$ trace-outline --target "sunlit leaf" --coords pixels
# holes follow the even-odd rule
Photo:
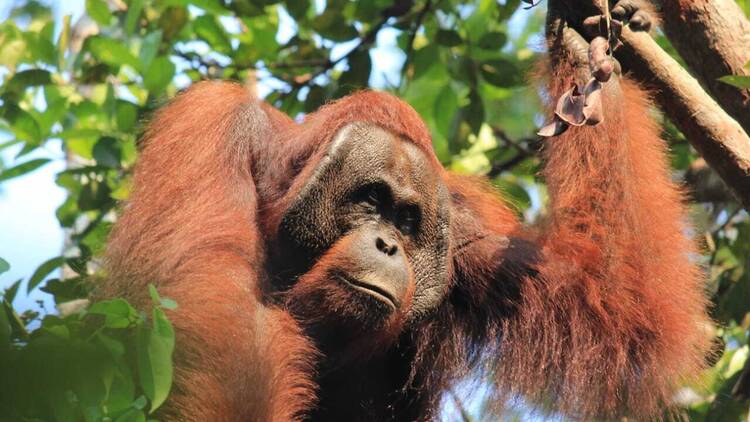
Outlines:
[[[108,24],[112,16],[107,5],[106,1],[102,0],[86,0],[86,11],[89,16],[95,20],[99,24],[104,26]]]
[[[162,405],[171,389],[173,372],[172,361],[172,355],[174,347],[174,330],[161,309],[155,308],[152,315],[152,328],[140,327],[137,334],[138,363],[140,382],[142,389],[151,402],[150,413]]]
[[[4,259],[0,257],[0,274],[1,274],[8,271],[10,268],[10,264]]]
[[[160,56],[153,61],[144,75],[144,85],[151,93],[156,94],[163,92],[169,84],[174,76],[175,72],[175,66],[167,56]]]
[[[29,69],[17,73],[8,81],[4,92],[14,92],[18,93],[22,92],[28,87],[45,85],[51,83],[51,75],[49,71],[41,69]]]
[[[128,327],[136,322],[138,318],[138,313],[128,302],[123,299],[115,299],[111,300],[107,300],[94,303],[88,310],[88,314],[103,315],[105,318],[105,326],[112,328],[124,328]]]
[[[115,66],[128,65],[136,69],[140,68],[140,63],[136,57],[128,49],[127,45],[110,38],[98,36],[88,39],[88,45],[90,50],[98,59],[107,64]]]
[[[206,14],[196,18],[193,24],[194,31],[199,38],[205,41],[216,50],[222,53],[229,53],[232,49],[229,39],[222,26],[220,25],[215,16]]]
[[[0,182],[24,175],[37,169],[51,161],[50,159],[42,158],[37,159],[33,159],[1,171],[0,172]]]
[[[750,76],[742,76],[730,75],[728,76],[724,76],[719,78],[720,81],[738,88],[745,89],[750,89]]]
[[[129,34],[133,34],[140,18],[141,13],[143,9],[144,4],[144,0],[130,0],[128,3],[128,7],[126,16],[125,25],[126,32]]]
[[[30,278],[27,285],[27,292],[30,292],[50,274],[54,271],[61,267],[65,262],[65,257],[59,257],[51,258],[40,265],[35,271]]]
[[[151,32],[143,38],[140,49],[138,58],[141,63],[141,68],[144,69],[149,69],[148,68],[158,53],[162,38],[162,30],[156,30],[158,31]]]

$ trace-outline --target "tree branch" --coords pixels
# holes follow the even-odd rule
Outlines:
[[[347,59],[353,54],[357,52],[361,49],[372,44],[376,39],[378,33],[387,23],[390,18],[395,17],[400,17],[407,13],[409,9],[413,6],[413,1],[395,1],[392,7],[384,9],[380,20],[363,35],[360,38],[358,44],[345,54],[335,60],[329,60],[317,71],[305,79],[295,80],[292,84],[292,92],[307,85],[317,77],[326,73],[339,63]]]
[[[750,134],[750,90],[737,88],[721,82],[718,78],[728,75],[750,75],[750,70],[743,66],[750,61],[750,23],[735,0],[662,0],[663,29],[675,48],[701,83],[726,111],[742,125],[746,132]]]
[[[541,137],[531,138],[524,138],[519,140],[515,140],[509,137],[502,128],[497,127],[493,127],[493,132],[496,137],[503,141],[504,144],[511,147],[516,150],[516,154],[512,157],[504,161],[497,161],[492,163],[490,169],[485,175],[491,179],[497,177],[502,173],[511,169],[522,162],[526,159],[534,156],[541,148],[543,141]]]
[[[663,110],[685,135],[691,144],[719,174],[746,209],[750,210],[750,138],[740,125],[730,116],[704,91],[696,80],[670,56],[645,32],[634,32],[625,26],[621,36],[624,46],[616,52],[616,56],[627,68],[632,70],[635,78],[656,89],[656,99]]]
[[[662,109],[686,136],[689,141],[720,176],[745,208],[750,210],[750,138],[743,128],[710,97],[690,74],[670,56],[645,32],[635,32],[626,27],[622,31],[621,39],[625,45],[616,52],[617,58],[632,72],[631,76],[648,86],[655,89],[656,99]],[[550,38],[576,47],[577,42],[562,41],[564,39],[580,38],[580,30],[583,19],[587,16],[603,13],[598,0],[574,1],[550,1],[547,28],[548,34],[558,34]],[[570,52],[577,61],[585,61],[583,49],[571,48]]]

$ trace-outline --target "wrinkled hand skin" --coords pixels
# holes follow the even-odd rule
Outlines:
[[[656,12],[652,3],[646,0],[620,0],[611,10],[611,14],[613,18],[628,24],[631,30],[636,31],[650,31],[652,27],[656,27],[658,22],[656,20]]]

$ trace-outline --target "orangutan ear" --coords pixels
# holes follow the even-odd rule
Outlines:
[[[451,196],[451,239],[454,250],[459,250],[465,244],[487,236],[496,235],[507,237],[519,231],[520,227],[516,214],[502,199],[497,189],[490,185],[489,181],[483,177],[460,175],[448,172],[445,180]]]

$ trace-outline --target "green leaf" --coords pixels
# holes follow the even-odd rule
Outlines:
[[[218,22],[216,17],[209,14],[208,14],[197,17],[193,23],[193,28],[196,35],[201,39],[205,41],[218,52],[226,54],[231,53],[232,49],[229,39],[223,28]]]
[[[146,418],[144,412],[138,409],[128,409],[127,411],[115,419],[115,422],[146,422]]]
[[[480,66],[480,70],[483,77],[486,81],[493,85],[501,87],[509,87],[516,86],[522,83],[523,81],[520,71],[514,63],[506,59],[496,59],[483,62]]]
[[[40,283],[52,272],[57,269],[65,263],[66,259],[65,257],[59,256],[48,260],[41,264],[32,275],[28,282],[27,287],[27,292],[30,292]]]
[[[9,80],[4,91],[7,92],[22,93],[27,87],[46,85],[51,83],[51,75],[49,71],[40,69],[29,69],[17,73]]]
[[[12,26],[0,33],[0,56],[0,65],[4,65],[13,68],[27,56],[29,47],[18,29]]]
[[[148,399],[144,396],[142,395],[137,398],[137,399],[133,401],[132,406],[137,409],[141,410],[145,409],[148,403]]]
[[[126,300],[118,298],[118,299],[107,300],[94,303],[88,310],[89,314],[103,315],[105,318],[105,326],[109,328],[127,328],[137,321],[139,317],[137,312]]]
[[[454,79],[461,81],[472,87],[476,86],[477,80],[477,66],[474,60],[467,56],[452,56],[448,63],[447,70]]]
[[[10,302],[4,297],[0,302],[0,312],[4,311],[10,326],[11,336],[20,337],[27,338],[29,333],[22,319],[15,310]]]
[[[285,0],[284,3],[286,9],[292,17],[296,20],[300,20],[304,18],[310,6],[310,0]],[[368,3],[366,2],[359,2],[362,3]]]
[[[11,125],[11,129],[15,137],[32,145],[37,145],[41,143],[42,137],[41,129],[37,121],[32,114],[14,104],[6,104],[3,116]]]
[[[3,298],[4,297],[8,302],[12,303],[15,299],[20,286],[23,279],[18,279],[18,280],[5,289]]]
[[[414,71],[414,77],[415,79],[425,75],[434,66],[442,66],[439,54],[439,47],[435,44],[431,43],[415,52],[413,61]]]
[[[148,286],[148,291],[154,305],[158,305],[160,303],[161,299],[156,288],[151,282]]]
[[[469,95],[469,103],[462,110],[464,118],[469,125],[473,133],[479,133],[482,124],[484,123],[485,113],[484,105],[480,95],[476,91],[472,90]]]
[[[160,15],[158,23],[159,26],[163,32],[163,38],[166,40],[172,40],[177,36],[188,21],[189,14],[186,7],[170,6]]]
[[[33,159],[10,168],[3,170],[0,174],[0,182],[8,180],[17,177],[21,176],[37,169],[51,161],[50,159],[42,158],[37,159]]]
[[[112,226],[111,222],[102,221],[95,225],[95,227],[87,233],[79,242],[90,249],[93,255],[98,255],[105,251],[106,241]],[[81,274],[85,275],[85,265],[81,267]],[[72,266],[69,262],[68,266]]]
[[[144,5],[144,0],[130,0],[128,6],[125,24],[125,28],[128,35],[133,34],[137,25]]]
[[[175,72],[175,65],[171,62],[169,58],[165,56],[162,56],[157,58],[152,62],[144,76],[144,86],[153,94],[157,94],[163,92],[169,84],[174,76]]]
[[[151,32],[143,38],[139,52],[139,58],[141,69],[147,69],[150,65],[158,53],[162,38],[162,30],[156,30],[158,31]]]
[[[133,103],[123,100],[118,99],[116,103],[116,122],[119,130],[123,132],[131,132],[135,127],[137,121],[138,107]]]
[[[3,304],[5,301],[4,299],[0,304],[0,356],[2,356],[9,346],[11,339],[11,328],[9,319]]]
[[[173,310],[177,309],[178,305],[176,301],[172,299],[168,298],[162,298],[160,302],[160,306],[165,309],[172,310]]]
[[[101,25],[104,26],[108,25],[112,16],[110,12],[106,2],[103,0],[86,0],[86,11],[88,15]]]
[[[154,305],[164,307],[162,308],[173,310],[177,308],[177,303],[173,300],[168,298],[164,298],[160,297],[156,288],[153,284],[149,284],[148,288],[149,290],[149,294],[151,298]]]
[[[503,21],[511,17],[518,8],[520,4],[521,0],[506,0],[504,5],[499,6],[499,9],[497,19],[499,21]],[[531,3],[527,0],[522,0],[526,3]]]
[[[463,40],[457,32],[453,30],[441,30],[443,29],[437,31],[436,38],[437,42],[442,45],[448,47],[454,47],[462,44]]]
[[[324,88],[318,85],[312,85],[305,99],[305,103],[304,104],[306,113],[310,113],[318,109],[325,101],[325,97],[326,93]]]
[[[322,36],[333,41],[341,42],[349,40],[356,37],[358,33],[356,29],[352,24],[348,23],[342,15],[342,10],[334,8],[329,6],[324,12],[316,17],[311,24],[311,28],[317,32]]]
[[[94,179],[90,179],[82,188],[79,195],[77,203],[79,209],[87,211],[92,210],[100,210],[108,206],[111,206],[111,200],[110,196],[111,190],[106,182]]]
[[[0,257],[0,274],[7,272],[10,268],[10,264],[4,259]]]
[[[446,85],[441,90],[434,104],[434,108],[433,113],[438,131],[446,138],[450,138],[450,129],[455,116],[458,110],[458,99],[454,90],[450,85]]]
[[[155,308],[153,312],[153,328],[139,327],[137,335],[137,348],[139,376],[142,390],[151,401],[150,413],[160,407],[166,399],[171,388],[173,372],[172,354],[174,349],[174,331],[171,324],[161,309]]]
[[[70,39],[71,29],[71,15],[65,15],[62,20],[62,26],[57,43],[58,68],[63,69],[65,66],[65,53],[67,52]]]
[[[480,48],[488,50],[499,50],[504,46],[507,41],[507,36],[502,32],[494,31],[485,33],[479,40],[477,44]]]
[[[727,76],[719,77],[719,81],[723,82],[741,89],[750,89],[750,76],[744,76],[731,75]]]
[[[97,163],[97,165],[114,168],[120,168],[121,154],[118,142],[115,138],[105,136],[99,139],[93,148],[92,152],[93,156]]]
[[[243,17],[250,17],[263,16],[264,14],[263,4],[257,4],[262,2],[250,0],[234,0],[231,5],[232,9],[238,16]]]
[[[358,87],[367,87],[372,67],[372,62],[368,49],[360,49],[349,56],[347,60],[348,60],[349,69],[339,78],[339,85],[344,88],[345,93]]]
[[[100,36],[87,38],[88,43],[88,47],[94,56],[104,63],[114,66],[128,65],[135,69],[140,69],[140,63],[136,57],[131,53],[127,46],[120,41]]]

